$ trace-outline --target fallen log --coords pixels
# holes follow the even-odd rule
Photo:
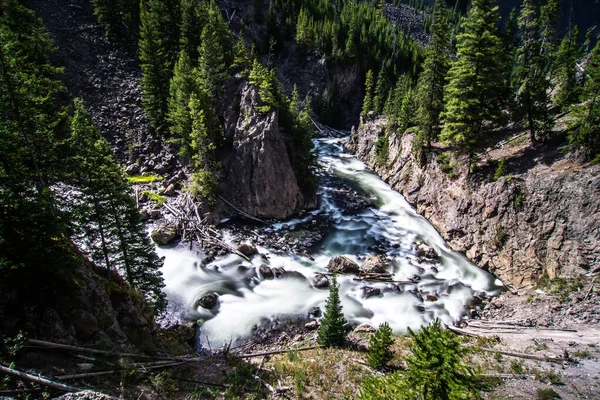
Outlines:
[[[124,371],[121,369],[116,370],[102,371],[91,372],[87,373],[66,375],[57,376],[56,379],[62,380],[77,379],[82,379],[99,376],[108,375]],[[147,370],[157,369],[175,366],[183,364],[183,362],[178,362],[176,363],[172,363],[159,365],[145,366],[140,366],[137,368],[135,368],[135,371],[143,373],[147,372]]]
[[[530,354],[518,353],[511,352],[499,350],[482,348],[481,351],[500,354],[512,357],[535,360],[538,361],[542,361],[561,364],[570,360],[563,358],[543,356],[538,356]]]
[[[218,197],[227,205],[233,209],[241,215],[246,218],[260,223],[262,224],[266,224],[266,222],[265,221],[251,215],[236,207],[235,206],[220,195]]]
[[[6,366],[0,363],[0,371],[4,372],[11,375],[49,387],[67,392],[77,392],[82,390],[82,389],[57,382],[51,380],[40,375],[34,375],[17,370]]]
[[[314,346],[308,347],[295,349],[279,350],[265,352],[257,353],[243,355],[239,355],[236,357],[243,358],[250,358],[254,357],[285,353],[297,351],[297,352],[302,351],[314,350],[315,349],[323,348],[325,346],[316,345],[318,346]]]
[[[475,333],[449,325],[445,327],[450,331],[458,334],[476,338],[485,337],[485,335],[483,335]]]

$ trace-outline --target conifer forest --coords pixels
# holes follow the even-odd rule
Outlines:
[[[577,0],[0,0],[0,398],[15,399],[474,399],[600,399],[600,4]]]

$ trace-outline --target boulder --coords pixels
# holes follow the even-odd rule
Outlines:
[[[308,314],[309,316],[318,317],[321,315],[321,309],[318,307],[311,307],[308,312]]]
[[[275,278],[279,278],[285,275],[286,273],[285,269],[282,267],[275,267],[271,269]]]
[[[435,250],[430,246],[424,243],[420,243],[416,245],[416,253],[417,257],[421,258],[425,258],[429,260],[438,260],[439,256]]]
[[[161,226],[155,230],[151,233],[151,237],[154,242],[160,246],[167,245],[177,238],[178,234],[177,229],[171,226]]]
[[[136,164],[132,164],[128,166],[125,171],[127,175],[131,175],[130,176],[138,174],[140,171],[140,169],[138,165]]]
[[[319,328],[319,322],[317,321],[311,321],[305,324],[305,328],[309,330],[315,330]]]
[[[211,309],[216,306],[218,302],[218,298],[217,294],[211,292],[201,297],[198,301],[197,305],[203,308],[207,309]]]
[[[363,271],[369,273],[386,273],[388,265],[388,261],[386,260],[385,256],[377,255],[371,255],[366,257],[363,263],[362,268]]]
[[[250,257],[258,253],[257,249],[253,244],[245,242],[238,244],[237,252],[238,251],[248,257]]]
[[[149,211],[149,216],[154,219],[158,219],[162,217],[162,212],[158,209],[153,209]]]
[[[140,217],[142,221],[146,221],[147,220],[150,218],[149,211],[146,209],[141,209],[140,212]]]
[[[368,333],[372,333],[376,331],[376,329],[372,326],[368,324],[362,324],[355,328],[353,332],[356,333],[362,333],[360,332]]]
[[[331,272],[344,274],[349,273],[353,273],[358,274],[361,268],[355,262],[344,256],[335,256],[331,258],[326,268]]]
[[[172,183],[166,187],[164,191],[164,195],[169,196],[175,194],[176,189],[175,184]]]
[[[264,264],[263,264],[259,266],[259,275],[262,276],[263,279],[273,279],[274,277],[274,275],[272,269],[268,266]]]
[[[363,294],[363,296],[365,299],[370,297],[377,296],[381,294],[381,290],[379,288],[375,288],[368,286],[366,286],[362,288]]]
[[[328,278],[325,274],[317,273],[314,278],[313,281],[313,286],[317,288],[324,288],[328,287],[330,283]]]

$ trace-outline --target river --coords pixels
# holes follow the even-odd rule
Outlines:
[[[202,323],[200,340],[214,348],[230,341],[236,342],[251,336],[255,327],[283,317],[305,316],[312,307],[323,307],[329,290],[315,288],[311,282],[316,272],[326,272],[326,266],[331,257],[342,253],[360,264],[365,255],[386,252],[396,282],[412,279],[414,283],[398,285],[391,283],[368,283],[356,281],[352,275],[337,276],[345,319],[352,323],[367,323],[375,327],[386,320],[395,332],[406,332],[408,326],[414,330],[438,317],[448,325],[466,316],[469,302],[476,294],[495,295],[504,289],[499,280],[470,263],[464,256],[449,249],[434,227],[414,210],[403,197],[392,189],[355,157],[343,152],[343,139],[324,138],[315,140],[320,166],[319,208],[297,218],[262,228],[261,234],[267,235],[281,229],[292,230],[315,219],[327,217],[333,220],[333,226],[308,258],[258,246],[259,254],[253,257],[250,263],[235,255],[228,255],[204,264],[200,255],[183,245],[173,248],[158,248],[159,255],[165,257],[163,272],[171,312],[185,320],[198,320]],[[372,206],[351,213],[343,209],[332,200],[336,188],[332,182],[347,181],[369,196],[376,198]],[[420,261],[415,252],[415,242],[423,242],[432,247],[440,256],[438,263]],[[295,271],[277,279],[261,280],[257,271],[259,266],[265,263],[271,267],[282,267],[287,271]],[[208,292],[219,293],[219,304],[211,311],[197,306],[197,301]],[[362,289],[365,285],[382,290],[380,295],[364,298]],[[222,229],[224,240],[232,240],[229,230]]]

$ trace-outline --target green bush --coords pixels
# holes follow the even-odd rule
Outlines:
[[[551,388],[538,388],[537,391],[537,399],[539,400],[543,400],[560,399],[561,397],[556,391]]]
[[[392,337],[392,330],[387,322],[381,324],[375,333],[371,336],[370,340],[369,351],[367,359],[368,363],[372,368],[379,369],[384,369],[393,358],[393,353],[391,350],[391,346],[393,345],[394,341]]]
[[[499,162],[495,171],[494,176],[494,181],[496,181],[506,174],[506,161],[504,157],[499,161]]]
[[[218,183],[213,173],[207,170],[200,170],[192,175],[192,182],[188,188],[190,195],[195,198],[204,198],[208,200],[212,203],[216,202],[217,188]]]
[[[382,135],[384,136],[379,137],[375,144],[376,160],[378,165],[384,165],[387,160],[389,152],[389,140],[387,135]]]
[[[438,400],[461,399],[481,399],[478,387],[480,383],[480,377],[468,366],[461,362],[464,351],[460,346],[460,342],[453,334],[442,327],[440,321],[436,320],[431,325],[424,327],[417,333],[409,329],[409,333],[413,340],[410,346],[413,355],[407,357],[407,369],[405,373],[397,373],[384,377],[372,377],[365,379],[359,398],[365,400],[404,399]]]
[[[339,293],[339,287],[336,277],[334,273],[331,284],[329,296],[326,303],[325,313],[321,321],[321,326],[319,327],[317,340],[318,344],[329,347],[334,346],[343,346],[346,340],[345,327],[346,321],[343,314]]]
[[[152,201],[158,204],[163,204],[167,201],[166,197],[160,195],[151,191],[143,191],[142,194]]]

